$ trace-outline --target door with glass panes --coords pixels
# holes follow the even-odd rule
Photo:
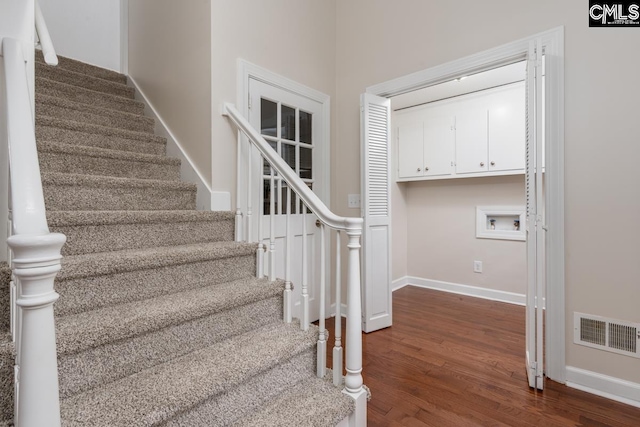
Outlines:
[[[323,164],[321,145],[323,141],[323,113],[322,104],[306,97],[254,79],[249,79],[249,95],[250,99],[249,120],[271,146],[309,187],[323,200],[324,190],[320,176]],[[262,214],[262,240],[269,249],[271,221],[274,221],[275,257],[275,277],[285,279],[286,219],[287,209],[290,209],[292,241],[291,256],[291,280],[294,287],[293,296],[293,317],[301,318],[302,265],[303,221],[306,221],[307,251],[306,249],[310,318],[311,322],[318,319],[318,304],[320,268],[320,228],[316,226],[316,216],[304,209],[300,200],[293,192],[289,192],[287,185],[269,165],[265,160],[258,165],[254,163],[261,177],[259,195],[263,198],[256,203]],[[270,254],[267,250],[264,266],[266,275],[271,264],[269,258]],[[272,197],[274,201],[274,215],[270,210]]]

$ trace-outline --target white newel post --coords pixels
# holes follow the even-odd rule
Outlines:
[[[53,304],[59,296],[54,289],[54,279],[61,266],[60,262],[61,258],[60,251],[66,240],[64,235],[57,233],[51,233],[44,235],[17,235],[9,237],[7,242],[13,253],[13,273],[20,284],[16,303],[19,308],[21,338],[19,342],[20,347],[16,370],[18,410],[16,414],[16,425],[23,427],[60,427],[60,411],[58,387],[57,355]]]
[[[347,302],[346,341],[346,371],[344,392],[355,400],[355,410],[350,416],[350,427],[366,427],[366,391],[363,387],[362,366],[362,331],[361,316],[362,310],[361,306],[360,241],[362,233],[361,222],[360,229],[347,229],[348,241],[348,253]]]

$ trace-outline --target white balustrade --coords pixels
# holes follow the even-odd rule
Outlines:
[[[54,289],[54,279],[60,269],[61,249],[66,239],[64,235],[50,232],[47,225],[34,130],[30,96],[23,52],[19,41],[11,38],[3,38],[2,49],[6,87],[5,94],[7,105],[3,107],[7,115],[11,220],[10,236],[7,240],[10,249],[13,278],[12,291],[13,316],[16,347],[16,400],[15,425],[22,427],[60,426],[56,340],[53,305],[59,296]],[[46,31],[43,21],[38,25],[41,38]],[[36,13],[36,22],[42,18],[41,14]]]
[[[275,253],[276,249],[275,244],[276,243],[275,236],[275,222],[276,218],[275,201],[276,194],[275,189],[275,181],[273,168],[271,169],[270,184],[270,226],[270,230],[269,263],[269,280],[274,282],[276,278],[275,273],[275,265],[276,267]],[[259,219],[261,222],[262,218]]]
[[[320,280],[318,292],[319,314],[319,331],[317,353],[317,375],[322,378],[326,373],[326,354],[329,337],[325,326],[326,267],[326,228],[336,230],[336,271],[335,296],[336,304],[335,337],[333,352],[333,383],[339,386],[343,381],[342,369],[343,359],[341,316],[341,230],[348,235],[347,291],[346,310],[347,324],[346,328],[344,393],[355,400],[355,411],[350,417],[350,425],[366,426],[366,392],[363,386],[362,369],[362,349],[360,261],[360,242],[363,226],[362,218],[340,217],[331,212],[258,132],[238,111],[232,104],[225,104],[223,112],[247,138],[251,146],[255,147],[271,167],[270,186],[270,256],[269,279],[275,281],[275,231],[274,227],[276,211],[274,207],[275,197],[275,186],[274,173],[278,174],[279,185],[287,185],[286,212],[283,207],[282,192],[278,191],[280,214],[286,214],[286,231],[284,251],[285,280],[284,301],[284,320],[289,323],[292,319],[293,297],[293,285],[291,281],[291,250],[293,246],[293,241],[291,210],[292,198],[298,195],[300,202],[295,205],[302,209],[300,217],[302,230],[301,235],[301,291],[300,295],[301,315],[301,328],[305,330],[309,329],[310,311],[308,248],[308,222],[307,208],[318,217],[320,228]],[[261,234],[258,241],[262,242]]]
[[[45,21],[41,10],[38,1],[35,1],[35,25],[36,31],[44,57],[45,62],[50,65],[54,66],[58,65],[58,59]]]

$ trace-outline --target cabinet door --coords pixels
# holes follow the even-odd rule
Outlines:
[[[524,83],[520,83],[493,95],[489,111],[489,171],[524,170],[525,164],[525,92]]]
[[[484,172],[488,170],[487,160],[488,156],[487,135],[487,108],[481,108],[467,107],[461,104],[459,112],[456,114],[455,133],[456,163],[456,173],[473,173]]]
[[[450,175],[453,171],[454,149],[454,138],[453,117],[439,116],[441,117],[426,117],[424,123],[424,165],[423,163],[424,176],[431,176]]]
[[[406,125],[398,127],[398,178],[406,178],[423,176],[423,125],[421,121],[419,124]]]

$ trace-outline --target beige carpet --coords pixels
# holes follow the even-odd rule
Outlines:
[[[180,160],[165,157],[166,140],[153,134],[154,121],[144,116],[144,106],[134,100],[134,89],[126,85],[126,76],[62,57],[58,68],[44,65],[41,55],[36,55],[36,133],[48,219],[51,229],[67,235],[62,269],[55,282],[60,298],[55,307],[63,426],[224,426],[333,426],[352,411],[352,401],[328,382],[314,377],[316,328],[303,333],[297,324],[282,323],[282,283],[255,279],[255,244],[233,243],[234,217],[230,212],[195,212],[196,185],[180,181]],[[3,398],[12,385],[2,378],[1,418],[10,419],[12,397]],[[0,306],[2,331],[6,335],[8,314],[6,304]],[[7,363],[0,357],[0,375],[7,376]],[[0,346],[11,354],[11,345]]]

